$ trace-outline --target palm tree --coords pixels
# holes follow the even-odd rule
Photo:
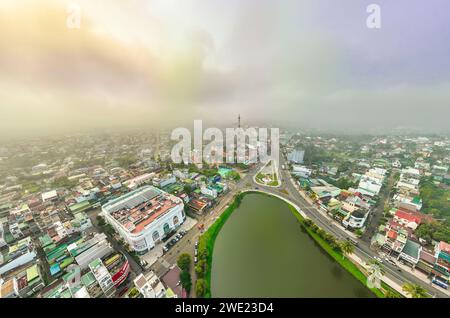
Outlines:
[[[343,253],[343,258],[345,258],[345,256],[353,253],[354,251],[354,245],[350,242],[346,240],[342,241],[341,241],[340,245],[339,243],[341,249]]]
[[[388,298],[400,298],[402,297],[398,294],[390,290],[389,290],[385,293],[385,297]]]
[[[367,286],[370,288],[380,288],[381,286],[381,279],[383,274],[383,270],[381,265],[378,261],[374,260],[370,260],[369,265],[368,272],[369,274],[367,278]]]
[[[407,283],[403,285],[402,289],[407,293],[413,298],[426,298],[428,297],[427,292],[424,288],[419,285],[409,284],[411,283]]]

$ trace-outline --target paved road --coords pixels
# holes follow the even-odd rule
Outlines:
[[[377,232],[380,220],[384,213],[384,208],[386,201],[390,200],[392,188],[395,182],[395,178],[394,173],[391,173],[389,177],[386,185],[381,191],[379,202],[375,208],[371,212],[368,217],[366,229],[361,238],[362,241],[369,243],[374,234]]]
[[[319,226],[340,240],[344,240],[350,236],[329,218],[318,212],[316,208],[307,202],[299,193],[292,182],[288,172],[284,170],[281,170],[282,182],[282,186],[277,190],[262,186],[265,191],[279,195],[291,201],[301,208],[305,213],[309,217]],[[419,278],[405,271],[399,272],[397,267],[385,262],[383,266],[386,275],[391,279],[401,285],[407,282],[423,286],[432,296],[441,297],[448,297],[442,290],[430,284],[426,284]],[[358,239],[358,245],[355,249],[355,254],[362,259],[367,262],[373,259],[374,256],[378,256],[376,252],[370,249],[370,244]],[[280,166],[284,163],[284,159],[281,155]],[[282,190],[288,191],[288,195],[286,195]]]
[[[150,267],[159,277],[168,271],[170,265],[175,264],[180,254],[187,253],[191,255],[194,260],[194,251],[195,243],[203,233],[195,226],[190,230],[188,231],[186,235],[182,238],[166,253],[155,263]],[[236,194],[242,189],[253,184],[252,179],[253,173],[247,173],[242,179],[237,182],[231,182],[229,185],[229,191],[224,196],[220,198],[220,202],[218,204],[205,214],[197,218],[198,224],[205,224],[206,229],[221,215],[234,196]],[[191,272],[193,287],[190,294],[190,298],[195,296],[195,287],[196,277],[194,269],[195,264],[192,265]],[[254,172],[255,169],[251,170]]]
[[[222,198],[220,203],[209,213],[198,218],[199,224],[204,223],[207,229],[223,211],[230,201],[238,192],[257,188],[266,192],[278,195],[294,203],[313,221],[319,226],[334,236],[339,240],[346,240],[350,235],[330,218],[319,212],[316,207],[307,202],[300,194],[292,182],[288,171],[279,169],[279,175],[282,185],[278,188],[269,187],[263,186],[254,182],[253,177],[261,167],[260,165],[254,168],[235,184],[230,186],[230,191]],[[171,264],[175,264],[178,256],[182,253],[188,253],[193,255],[195,242],[201,234],[197,227],[193,227],[171,250],[171,251],[163,256],[161,261],[156,263],[151,268],[157,272],[161,271],[161,267],[166,268],[160,262],[165,262]],[[422,280],[411,274],[405,271],[399,272],[397,267],[385,262],[383,268],[386,276],[400,285],[402,285],[407,282],[423,286],[432,296],[448,298],[447,295],[436,287],[430,284],[425,284]],[[376,251],[370,250],[370,244],[358,239],[358,245],[355,249],[355,254],[361,259],[367,262],[371,261],[377,255]],[[191,296],[193,297],[195,282],[195,275],[192,271],[193,286]],[[280,157],[279,168],[284,163],[284,158]]]

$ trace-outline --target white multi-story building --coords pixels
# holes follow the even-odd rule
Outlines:
[[[421,210],[422,206],[422,199],[418,196],[413,197],[402,194],[395,194],[393,198],[393,199],[397,208],[405,208],[409,210],[417,212]]]
[[[19,267],[30,262],[35,261],[37,255],[35,251],[30,237],[27,237],[10,246],[9,245],[9,249],[3,251],[3,253],[0,253],[0,275],[1,275],[11,270]]]
[[[212,196],[210,197],[216,198],[217,196],[218,195],[216,190],[210,187],[208,187],[204,185],[201,188],[201,193],[205,195]]]
[[[128,187],[130,189],[135,189],[140,186],[141,186],[146,183],[151,181],[155,176],[155,173],[148,173],[141,175],[128,180],[124,182],[124,185]]]
[[[305,151],[303,150],[294,150],[288,154],[287,157],[288,161],[298,164],[302,164],[303,163]]]
[[[156,242],[181,225],[185,221],[184,206],[183,201],[179,198],[169,194],[153,186],[144,186],[128,193],[116,199],[109,202],[102,207],[102,213],[108,223],[112,225],[131,247],[131,248],[142,255],[155,246]]]
[[[365,174],[365,175],[379,181],[379,182],[383,182],[385,176],[387,172],[386,170],[381,168],[376,167],[371,169]]]
[[[183,180],[188,178],[189,176],[189,174],[187,170],[174,170],[173,173],[173,175],[179,179]]]
[[[53,191],[47,191],[49,192],[42,193],[41,198],[42,196],[42,202],[54,201],[55,200],[58,198],[58,195],[56,190],[51,190]]]
[[[407,167],[407,168],[402,169],[401,173],[403,178],[420,178],[420,171],[417,169],[411,167]]]
[[[382,187],[385,176],[387,172],[385,169],[375,167],[368,170],[365,174],[361,176],[357,191],[367,196],[371,196],[378,195]]]
[[[102,262],[100,258],[97,258],[90,263],[89,266],[90,269],[106,297],[111,297],[114,293],[114,284],[111,275],[108,270]]]
[[[358,209],[348,215],[347,216],[343,221],[343,226],[358,229],[363,227],[369,213],[369,211],[367,210],[360,210]]]
[[[145,298],[166,298],[166,289],[162,283],[153,271],[151,271],[145,275],[141,274],[134,279],[134,283],[136,287],[143,296]]]
[[[157,187],[162,188],[168,185],[176,183],[176,177],[173,175],[169,175],[159,178],[154,178],[153,181],[153,185]]]
[[[357,191],[365,195],[370,196],[378,195],[381,189],[382,185],[381,183],[369,177],[363,176],[360,181],[358,187]]]
[[[311,175],[312,171],[312,170],[307,168],[303,166],[297,165],[293,165],[292,168],[292,174],[302,177],[307,178]]]
[[[3,224],[0,221],[0,248],[6,245],[6,242],[4,236]]]

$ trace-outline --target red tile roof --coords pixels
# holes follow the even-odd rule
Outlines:
[[[388,224],[389,224],[389,227],[396,230],[400,228],[403,228],[403,226],[399,223],[394,220],[390,220]]]
[[[423,218],[415,214],[409,213],[406,212],[401,210],[397,210],[395,214],[395,217],[405,220],[409,222],[413,222],[417,224],[420,224]]]
[[[393,230],[390,230],[387,234],[388,238],[395,240],[397,237],[397,232]]]
[[[439,243],[439,247],[440,251],[443,251],[450,254],[450,244],[447,243],[443,241],[442,241]]]

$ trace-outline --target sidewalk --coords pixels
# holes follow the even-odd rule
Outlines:
[[[438,289],[445,294],[450,297],[450,291],[439,287],[440,286],[432,285],[432,284],[430,279],[423,273],[417,270],[414,270],[410,267],[399,262],[396,262],[398,267],[414,276],[419,279],[423,281],[425,283]]]
[[[158,242],[155,246],[155,247],[145,254],[141,256],[140,257],[141,260],[145,260],[148,264],[147,266],[150,266],[154,264],[157,260],[159,258],[164,255],[163,254],[163,246],[166,244],[163,242]],[[188,231],[197,224],[197,220],[194,219],[187,216],[186,215],[186,219],[183,223],[177,230],[178,233],[181,230]]]
[[[388,277],[384,275],[382,275],[381,280],[405,297],[407,298],[411,298],[409,294],[405,293],[400,285],[392,280]],[[369,266],[356,255],[355,254],[352,254],[348,255],[349,260],[350,259],[355,263],[364,268],[368,271]]]

